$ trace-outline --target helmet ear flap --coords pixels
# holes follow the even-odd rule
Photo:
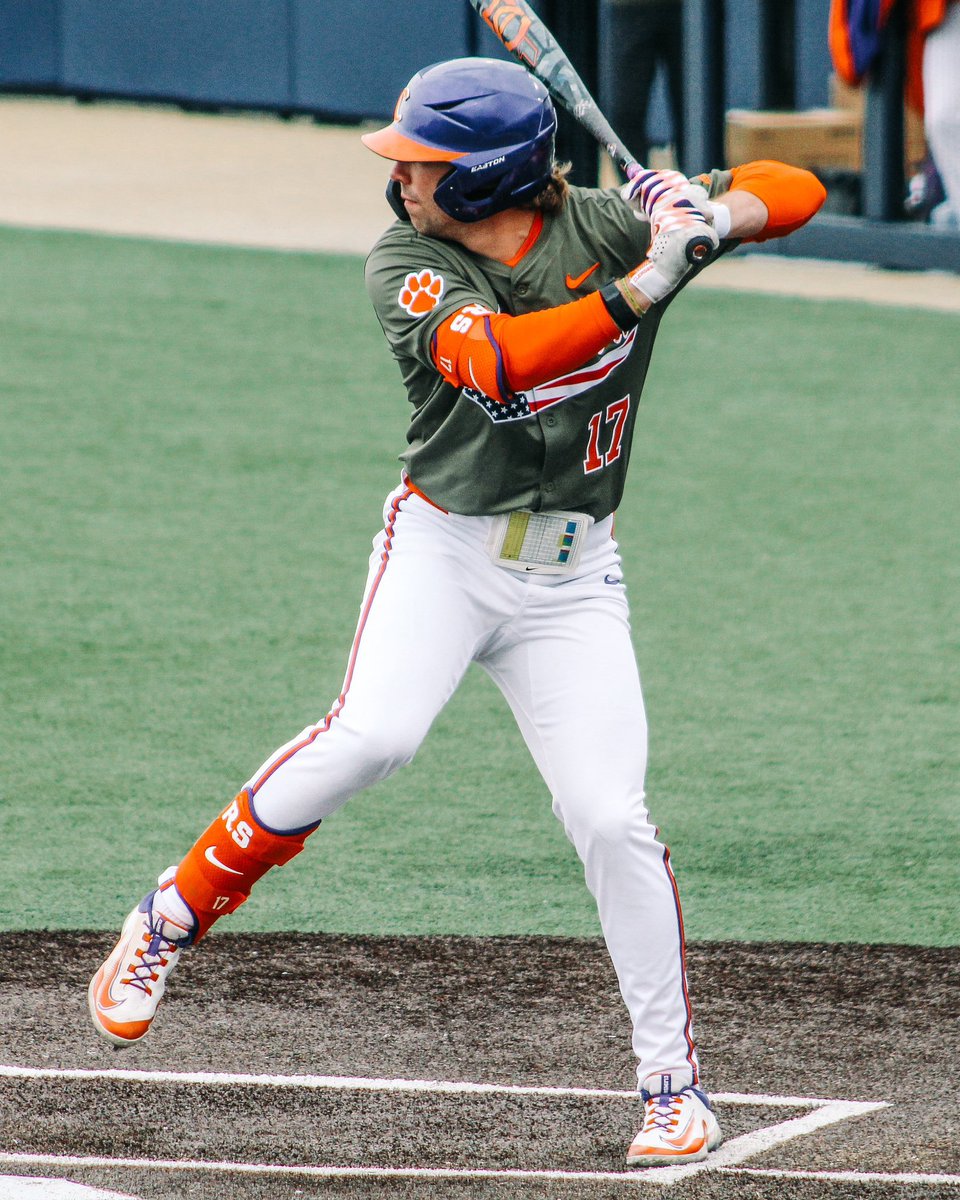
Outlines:
[[[385,192],[388,203],[393,211],[400,220],[410,223],[410,217],[403,202],[401,185],[399,181],[391,179],[388,183]],[[447,171],[442,177],[438,184],[438,188],[453,172]],[[446,211],[441,204],[441,210]]]
[[[386,190],[386,196],[388,203],[393,211],[399,219],[408,223],[410,222],[410,218],[401,198],[401,186],[398,180],[390,180],[387,185]]]

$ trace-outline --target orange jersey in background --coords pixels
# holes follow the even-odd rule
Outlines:
[[[905,86],[905,97],[910,106],[922,114],[924,106],[922,72],[923,43],[927,34],[943,22],[949,0],[908,0],[907,63]],[[861,83],[871,64],[863,59],[856,44],[856,35],[851,28],[850,0],[831,0],[829,19],[828,40],[831,57],[837,74],[848,84],[857,85]],[[880,0],[877,25],[879,31],[885,27],[897,0]]]

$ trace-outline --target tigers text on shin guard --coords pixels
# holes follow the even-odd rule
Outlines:
[[[306,838],[317,826],[286,834],[274,832],[261,825],[254,814],[249,791],[243,790],[221,813],[195,843],[177,868],[174,882],[178,891],[196,919],[196,940],[202,937],[217,919],[236,910],[249,896],[253,886],[271,867],[286,864],[303,849]]]

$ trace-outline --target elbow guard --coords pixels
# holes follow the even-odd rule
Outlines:
[[[770,160],[761,160],[733,168],[730,192],[740,189],[757,196],[766,205],[769,216],[764,230],[745,241],[763,241],[788,235],[809,221],[822,206],[826,198],[826,191],[822,183],[809,171]]]

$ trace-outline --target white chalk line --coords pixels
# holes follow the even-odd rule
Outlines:
[[[829,1181],[870,1183],[875,1182],[923,1185],[941,1185],[960,1187],[960,1174],[914,1173],[894,1173],[839,1171],[778,1170],[754,1168],[733,1168],[724,1173],[760,1177],[771,1177],[793,1179],[812,1179]]]
[[[81,1184],[72,1181],[48,1177],[30,1176],[13,1176],[0,1174],[0,1200],[139,1200],[127,1192],[122,1193]]]
[[[239,1174],[325,1178],[375,1177],[384,1178],[526,1180],[569,1181],[624,1181],[637,1182],[640,1173],[501,1169],[419,1168],[356,1166],[325,1166],[176,1160],[74,1156],[0,1154],[0,1163],[69,1167],[108,1167],[199,1172],[218,1172]]]
[[[316,1089],[421,1092],[441,1094],[481,1094],[638,1100],[638,1091],[571,1087],[495,1084],[460,1081],[313,1075],[293,1075],[163,1071],[157,1070],[70,1068],[39,1068],[0,1064],[0,1078],[95,1080],[99,1079],[131,1082]],[[815,1097],[711,1092],[712,1099],[722,1103],[774,1107],[820,1107],[835,1103],[858,1103]]]
[[[70,1167],[125,1167],[160,1170],[294,1176],[321,1178],[354,1177],[622,1182],[670,1185],[706,1171],[777,1178],[796,1178],[869,1183],[875,1182],[960,1185],[960,1176],[944,1174],[771,1170],[739,1166],[746,1160],[804,1134],[850,1118],[888,1107],[886,1102],[859,1102],[818,1097],[739,1093],[713,1093],[718,1103],[764,1107],[810,1108],[811,1112],[744,1134],[725,1143],[705,1161],[684,1166],[613,1172],[503,1169],[309,1165],[28,1154],[0,1153],[0,1163]],[[0,1065],[0,1079],[108,1080],[147,1083],[375,1091],[439,1094],[479,1094],[636,1100],[637,1092],[594,1088],[514,1085],[452,1081],[333,1076],[154,1071],[117,1069],[45,1068]]]
[[[679,1180],[674,1168],[650,1168],[645,1171],[615,1172],[455,1169],[433,1168],[385,1168],[362,1166],[347,1167],[201,1161],[72,1156],[0,1154],[0,1164],[70,1168],[118,1168],[141,1170],[158,1170],[317,1178],[386,1178],[436,1180],[469,1179],[566,1182],[623,1182],[635,1185],[642,1183],[668,1187]],[[960,1186],[960,1175],[839,1171],[813,1171],[763,1169],[714,1166],[711,1162],[708,1167],[723,1175],[838,1182]],[[693,1174],[694,1167],[682,1169]]]
[[[703,1162],[681,1166],[659,1168],[657,1174],[658,1181],[669,1183],[677,1182],[704,1171],[712,1171],[732,1168],[748,1159],[793,1139],[837,1122],[887,1107],[885,1102],[824,1101],[822,1106],[809,1113],[749,1132],[725,1142]]]

